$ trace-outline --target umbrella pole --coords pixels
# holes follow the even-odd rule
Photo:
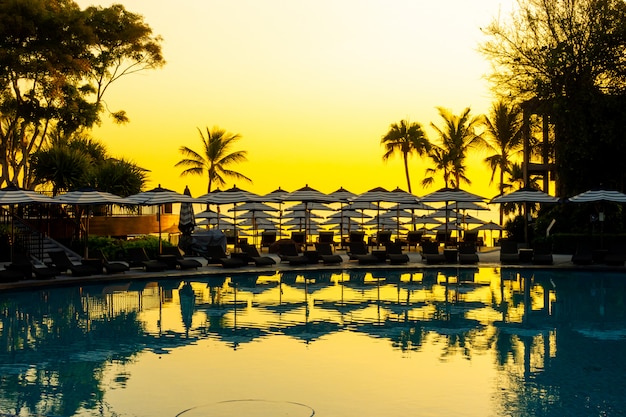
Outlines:
[[[14,252],[15,238],[14,233],[15,235],[14,228],[14,205],[11,205],[10,213],[11,217],[11,235],[10,248],[10,252],[11,262],[13,262],[14,258]]]
[[[84,256],[86,259],[89,258],[89,247],[88,249],[89,240],[88,242],[89,236],[89,229],[90,217],[91,205],[89,205],[88,204],[86,213],[85,232],[85,239]]]
[[[528,247],[528,209],[527,202],[523,202],[524,218],[524,242]]]
[[[158,208],[157,214],[158,226],[158,253],[161,254],[162,254],[162,250],[161,231],[161,206],[159,203]]]

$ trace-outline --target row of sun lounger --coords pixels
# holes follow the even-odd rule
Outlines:
[[[150,259],[143,248],[129,248],[127,254],[127,259],[123,261],[109,261],[102,251],[96,250],[92,252],[93,258],[84,259],[80,262],[72,261],[64,250],[48,252],[49,261],[45,263],[37,261],[29,256],[22,254],[14,254],[13,261],[0,271],[0,282],[13,282],[26,279],[51,279],[58,276],[69,275],[76,277],[84,277],[104,273],[109,274],[122,273],[134,268],[140,268],[146,271],[155,272],[164,271],[170,269],[188,269],[201,267],[202,263],[192,258],[185,258],[178,247],[164,247],[162,253],[158,259]]]

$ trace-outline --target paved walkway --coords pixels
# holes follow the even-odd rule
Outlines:
[[[118,274],[104,274],[85,277],[75,277],[63,274],[52,279],[46,280],[38,280],[34,279],[8,283],[0,283],[0,291],[4,290],[34,288],[53,286],[83,284],[95,282],[104,282],[127,281],[135,279],[161,279],[215,275],[230,275],[238,273],[263,273],[283,271],[308,270],[341,270],[358,268],[365,269],[397,269],[404,270],[434,268],[445,268],[453,265],[460,268],[491,267],[497,268],[501,266],[499,259],[500,252],[499,248],[487,248],[479,252],[479,263],[472,265],[446,264],[441,265],[428,265],[422,261],[421,255],[417,252],[406,252],[409,256],[409,263],[401,265],[378,264],[370,265],[360,265],[354,261],[349,261],[348,256],[339,252],[344,260],[340,265],[327,265],[319,264],[299,266],[292,266],[286,263],[282,263],[276,254],[261,253],[265,256],[272,256],[276,261],[276,265],[268,267],[257,267],[253,265],[237,268],[225,268],[220,265],[208,265],[205,258],[196,258],[204,265],[196,270],[167,270],[163,272],[148,272],[134,268],[124,273]],[[547,269],[558,269],[569,268],[584,269],[571,263],[571,255],[554,254],[554,265],[541,266],[528,264],[512,265],[506,265],[510,267]],[[596,270],[606,270],[610,267],[598,265],[587,267]],[[626,272],[622,266],[621,270]]]

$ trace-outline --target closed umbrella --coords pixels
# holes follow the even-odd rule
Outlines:
[[[187,202],[183,202],[180,207],[179,222],[178,227],[183,235],[190,235],[196,225],[195,219],[195,215],[192,203]],[[191,197],[191,193],[187,185],[184,190],[183,194],[187,195]]]

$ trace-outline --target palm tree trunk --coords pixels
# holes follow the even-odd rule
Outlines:
[[[411,185],[408,167],[408,155],[406,152],[404,155],[404,166],[407,183],[408,191],[410,193],[412,193],[411,189]]]

